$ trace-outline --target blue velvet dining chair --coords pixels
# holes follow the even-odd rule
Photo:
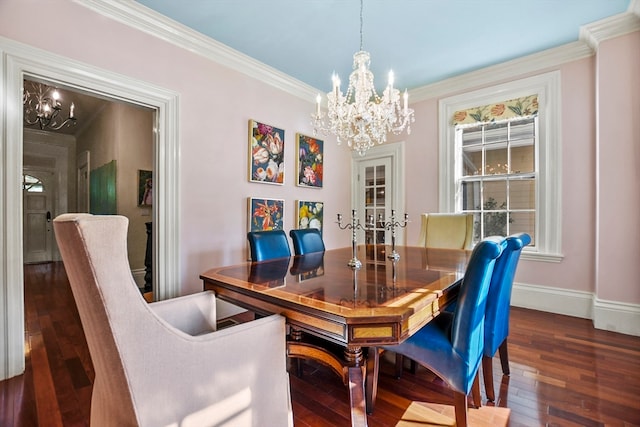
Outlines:
[[[504,375],[510,375],[507,346],[507,339],[509,332],[510,303],[514,277],[522,249],[531,242],[531,237],[525,233],[511,235],[506,238],[507,246],[498,260],[496,261],[487,299],[485,319],[484,346],[482,368],[486,394],[489,401],[495,401],[493,378],[493,357],[498,350]]]
[[[314,228],[308,228],[306,229],[300,229],[290,230],[289,234],[292,239],[295,255],[302,255],[315,252],[325,252],[325,246],[320,231]]]
[[[401,344],[392,346],[384,346],[383,350],[389,350],[410,358],[433,372],[446,382],[454,392],[454,400],[456,423],[458,427],[467,426],[467,395],[473,390],[474,401],[479,401],[480,390],[477,375],[483,354],[484,326],[485,309],[489,287],[496,259],[500,256],[506,245],[505,238],[495,236],[486,238],[476,245],[470,257],[459,292],[456,312],[443,312]],[[373,410],[377,386],[378,350],[374,348],[369,353],[374,359],[374,372],[367,390],[368,411]]]
[[[271,259],[289,257],[291,256],[291,252],[286,234],[283,230],[273,230],[269,231],[264,231],[248,232],[247,237],[250,247],[251,261],[263,261]]]

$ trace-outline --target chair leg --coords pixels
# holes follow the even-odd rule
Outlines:
[[[467,397],[465,394],[455,391],[454,394],[454,403],[456,423],[456,427],[467,427],[467,417],[468,413],[467,404]]]
[[[487,356],[483,356],[482,361],[482,368],[484,381],[487,400],[493,402],[495,401],[495,396],[493,379],[493,375],[492,364],[493,358]]]
[[[404,361],[404,357],[402,354],[396,353],[395,364],[395,375],[396,379],[400,379],[402,376],[404,365],[403,367]]]
[[[472,385],[472,389],[471,391],[474,404],[475,408],[480,408],[482,405],[480,390],[479,375],[477,372]]]
[[[507,338],[505,338],[505,339],[499,347],[499,354],[501,362],[503,373],[505,375],[510,375],[509,361],[508,357],[507,342]]]

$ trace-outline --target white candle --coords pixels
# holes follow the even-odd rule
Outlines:
[[[393,89],[394,79],[394,74],[392,70],[390,70],[388,76],[388,82],[390,90],[390,93]]]
[[[316,98],[317,107],[316,110],[316,115],[319,116],[320,116],[321,104],[321,96],[319,93]]]
[[[407,113],[408,109],[408,93],[406,89],[405,90],[403,95],[404,105],[404,110],[405,114]]]
[[[70,118],[74,118],[74,103],[71,103],[70,107],[70,111],[69,116]]]

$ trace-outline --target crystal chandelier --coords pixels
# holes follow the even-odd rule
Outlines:
[[[408,94],[406,90],[403,95],[403,106],[400,105],[400,93],[393,85],[393,72],[389,72],[389,81],[381,97],[376,93],[373,81],[374,77],[369,68],[370,64],[370,53],[363,50],[363,13],[363,0],[360,0],[360,50],[354,54],[353,71],[349,78],[349,85],[345,96],[340,89],[340,80],[336,74],[332,76],[333,90],[327,94],[327,100],[328,110],[326,118],[321,111],[321,95],[316,96],[316,112],[312,116],[312,123],[314,127],[314,135],[331,133],[336,135],[338,144],[345,140],[351,149],[363,156],[369,148],[373,147],[376,143],[381,144],[385,142],[389,132],[399,135],[405,128],[410,135],[410,123],[414,122],[414,110],[408,107]]]
[[[59,93],[57,89],[43,84],[25,80],[24,83],[23,102],[24,112],[24,122],[29,125],[33,125],[38,124],[41,130],[59,130],[65,126],[69,127],[76,124],[77,120],[74,114],[74,103],[70,104],[68,117],[65,120],[60,117],[62,106]]]

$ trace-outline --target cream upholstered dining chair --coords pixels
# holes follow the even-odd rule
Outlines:
[[[288,376],[286,369],[285,325],[283,316],[273,315],[216,331],[216,320],[238,311],[237,307],[219,300],[212,292],[203,292],[149,304],[145,302],[133,279],[128,262],[126,241],[128,218],[120,216],[95,216],[88,214],[64,214],[55,219],[53,226],[83,326],[95,372],[91,408],[91,426],[236,426],[293,425]]]
[[[457,249],[471,249],[473,237],[473,214],[433,213],[423,213],[421,216],[421,228],[418,245],[430,248]]]

